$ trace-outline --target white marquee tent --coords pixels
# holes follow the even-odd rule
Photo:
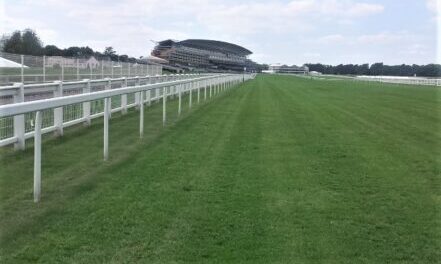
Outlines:
[[[0,68],[21,68],[21,64],[19,63],[17,63],[13,61],[0,57]],[[24,68],[28,68],[27,66],[23,66]]]

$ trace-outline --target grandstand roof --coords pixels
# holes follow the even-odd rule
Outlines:
[[[178,44],[191,47],[204,49],[216,51],[226,53],[231,53],[241,55],[249,55],[253,53],[249,50],[245,48],[238,45],[226,42],[213,40],[195,39],[188,39],[183,41],[178,42]]]
[[[220,52],[225,53],[230,53],[245,56],[252,54],[252,52],[245,48],[238,45],[226,42],[213,40],[195,39],[188,39],[186,40],[180,41],[166,40],[159,42],[160,45],[165,46],[171,46],[172,44],[176,44],[184,46],[189,47],[208,50]]]

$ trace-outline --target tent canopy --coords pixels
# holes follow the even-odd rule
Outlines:
[[[21,64],[19,63],[17,63],[13,61],[0,57],[0,68],[21,68]],[[29,68],[28,67],[24,65],[23,67],[25,68]]]

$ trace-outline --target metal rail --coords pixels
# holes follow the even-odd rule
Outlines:
[[[189,94],[189,105],[191,109],[193,93],[197,91],[197,100],[199,104],[201,90],[204,90],[204,100],[207,100],[207,90],[208,88],[210,97],[256,76],[251,74],[218,74],[214,75],[179,75],[169,76],[161,82],[151,83],[152,79],[158,77],[146,77],[149,81],[145,84],[140,84],[139,78],[134,86],[111,89],[111,79],[105,80],[107,89],[101,91],[91,92],[90,88],[92,81],[88,80],[77,82],[72,82],[68,84],[85,88],[81,94],[63,96],[63,85],[68,83],[58,82],[49,86],[55,86],[54,94],[60,97],[24,102],[25,89],[23,84],[0,88],[0,93],[11,89],[15,89],[14,99],[19,98],[20,102],[0,106],[0,118],[14,117],[14,136],[5,140],[0,141],[3,145],[15,143],[16,149],[25,149],[25,139],[34,136],[34,202],[39,202],[41,198],[41,152],[42,144],[41,135],[55,130],[59,136],[63,134],[63,127],[84,122],[90,125],[90,119],[103,116],[104,120],[104,129],[103,156],[106,161],[109,156],[109,121],[112,112],[111,105],[111,97],[121,96],[121,107],[112,110],[124,112],[128,108],[126,95],[134,93],[137,99],[131,106],[138,106],[140,114],[139,133],[142,139],[144,131],[144,104],[150,104],[152,100],[162,100],[163,108],[163,125],[166,125],[166,112],[167,96],[178,96],[178,114],[181,115],[181,102],[183,94]],[[63,107],[79,104],[83,105],[82,117],[68,122],[63,122]],[[32,135],[25,136],[25,114],[35,112],[35,128]],[[42,111],[49,109],[53,110],[54,127],[42,128]],[[90,103],[97,100],[104,100],[104,107],[103,112],[92,116],[90,112]],[[48,88],[46,84],[26,86],[30,89],[35,89],[39,87]],[[127,77],[122,79],[127,85]],[[152,98],[152,91],[156,92]]]
[[[0,87],[0,107],[24,102],[28,103],[44,99],[51,99],[63,97],[70,95],[85,95],[101,91],[110,91],[117,94],[116,90],[127,87],[131,88],[136,86],[205,77],[211,75],[198,75],[190,74],[188,75],[163,75],[139,77],[120,78],[95,80],[88,80],[63,82],[57,81],[51,83],[29,84],[16,83],[13,85]],[[53,117],[44,119],[43,128],[43,133],[50,132],[56,130],[62,135],[62,128],[71,125],[84,121],[90,122],[89,119],[101,116],[102,108],[97,113],[91,104],[78,104],[72,107],[65,106],[60,109],[55,109],[50,113]],[[25,125],[21,118],[0,116],[0,147],[14,143],[20,142],[24,145],[24,139],[32,137],[34,120],[33,113],[28,113],[24,119]],[[122,111],[124,113],[128,108],[133,107],[139,104],[139,93],[133,92],[130,94],[123,94],[113,103],[112,112]],[[144,100],[152,100],[150,93]],[[25,145],[16,147],[23,149]],[[115,103],[119,100],[119,104],[115,105]],[[131,95],[132,101],[128,100]]]

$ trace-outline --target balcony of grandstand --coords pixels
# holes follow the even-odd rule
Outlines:
[[[238,45],[221,41],[212,40],[192,39],[181,41],[176,41],[169,39],[157,43],[151,54],[153,56],[166,60],[169,65],[189,70],[213,72],[255,72],[259,70],[259,65],[248,58],[252,53],[251,51]]]

